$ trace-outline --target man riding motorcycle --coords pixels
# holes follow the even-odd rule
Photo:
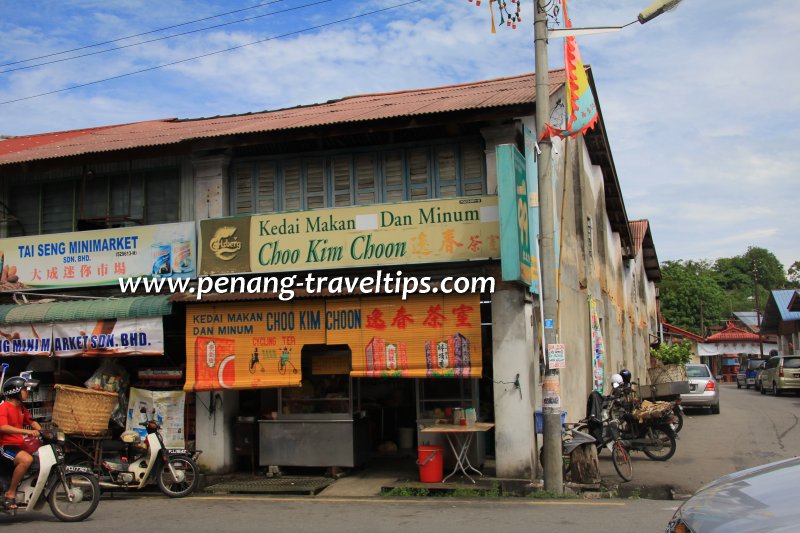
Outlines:
[[[2,391],[5,401],[0,404],[0,457],[4,460],[13,462],[14,468],[8,490],[3,496],[2,505],[5,510],[12,510],[17,508],[16,491],[19,484],[30,467],[33,461],[32,454],[25,450],[25,436],[38,437],[42,428],[36,421],[32,420],[30,414],[22,403],[27,400],[29,392],[38,386],[38,380],[27,380],[22,377],[12,377],[3,382]],[[33,429],[23,429],[28,426]]]

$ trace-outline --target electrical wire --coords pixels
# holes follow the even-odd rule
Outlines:
[[[316,2],[255,16],[219,24],[207,27],[161,37],[130,44],[107,49],[49,61],[5,70],[0,70],[0,74],[3,74],[68,61],[75,59],[111,52],[159,41],[209,30],[265,17],[284,13],[333,1],[334,0],[321,0]]]
[[[26,62],[50,57],[113,43],[132,38],[151,34],[208,20],[244,11],[258,8],[284,1],[285,0],[273,0],[266,2],[251,6],[207,17],[152,30],[107,41],[86,45],[68,50],[43,55],[26,59],[19,60],[12,62],[0,64],[0,68]]]
[[[156,70],[167,67],[243,48],[249,46],[318,29],[353,20],[379,13],[421,2],[423,0],[412,0],[399,4],[379,9],[330,22],[259,40],[229,48],[147,68],[93,81],[33,95],[0,102],[0,105],[5,105],[85,87],[134,75]]]

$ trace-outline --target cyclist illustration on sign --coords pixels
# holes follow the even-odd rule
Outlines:
[[[258,349],[256,347],[251,357],[249,366],[249,370],[251,374],[255,374],[256,370],[255,368],[258,364],[262,373],[266,371],[263,365],[259,359]]]
[[[286,365],[288,364],[292,369],[292,373],[296,374],[298,371],[297,369],[289,359],[291,350],[286,346],[283,347],[279,366],[279,373],[283,375],[286,373]]]

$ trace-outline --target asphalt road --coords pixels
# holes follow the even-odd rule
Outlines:
[[[15,524],[15,531],[100,533],[153,531],[158,532],[219,533],[289,531],[294,533],[421,532],[453,533],[499,531],[530,531],[553,532],[608,531],[619,533],[663,532],[678,502],[646,500],[568,500],[546,501],[515,498],[460,500],[449,498],[394,499],[352,499],[232,497],[193,497],[173,501],[161,496],[128,496],[122,499],[103,499],[94,515],[82,523],[66,524],[58,522],[48,511],[14,518],[0,515],[0,527]]]
[[[667,462],[655,462],[638,452],[633,454],[633,475],[632,486],[653,487],[674,487],[678,493],[691,494],[705,484],[725,474],[771,462],[800,455],[800,429],[797,424],[800,411],[800,396],[789,394],[780,397],[764,396],[752,389],[737,389],[735,385],[721,384],[721,414],[712,416],[708,410],[687,410],[683,429],[679,434],[676,454]],[[608,452],[603,452],[600,457],[601,472],[605,480],[619,481],[610,462]]]

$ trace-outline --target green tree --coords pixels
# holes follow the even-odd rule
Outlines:
[[[800,261],[795,261],[789,268],[787,277],[789,284],[790,288],[800,288]]]
[[[715,277],[721,288],[727,292],[730,311],[742,311],[755,309],[755,291],[757,291],[762,314],[768,298],[769,290],[786,287],[788,282],[783,266],[774,254],[763,248],[750,246],[744,254],[730,258],[721,258],[716,261],[713,268]]]
[[[726,294],[720,286],[714,271],[709,263],[704,261],[666,261],[661,265],[662,279],[660,290],[661,311],[666,321],[681,328],[701,334],[701,307],[704,326],[721,323],[731,313]]]

